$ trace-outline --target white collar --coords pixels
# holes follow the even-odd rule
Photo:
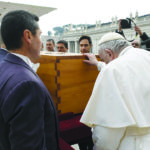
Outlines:
[[[32,64],[33,64],[30,59],[26,56],[20,54],[12,53],[13,54],[19,57],[20,58],[27,64],[32,68]]]
[[[12,53],[13,54],[19,57],[20,58],[27,64],[36,72],[40,64],[38,63],[36,64],[32,63],[30,59],[26,56],[20,54]]]
[[[124,48],[120,53],[118,57],[123,55],[129,50],[134,47],[130,46],[127,46],[129,47]]]

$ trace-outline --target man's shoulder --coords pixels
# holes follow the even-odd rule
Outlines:
[[[8,51],[6,49],[0,48],[0,52],[8,53]]]
[[[28,82],[39,82],[39,80],[36,74],[37,73],[34,73],[29,69],[24,66],[16,64],[9,63],[5,61],[3,61],[0,65],[0,70],[1,74],[0,79],[0,84],[3,85],[7,82],[9,86],[14,86],[19,83],[22,83],[23,81]]]
[[[0,61],[4,59],[4,57],[8,52],[5,50],[1,48],[0,49]]]
[[[12,54],[10,54],[6,55],[6,56],[2,63],[0,63],[0,71],[3,72],[1,73],[5,75],[4,78],[9,76],[13,76],[18,77],[15,79],[21,79],[19,78],[25,79],[23,78],[28,79],[29,77],[29,79],[33,78],[37,76],[36,74],[29,65],[24,62],[23,60],[16,56]]]
[[[126,70],[130,63],[125,59],[123,58],[118,58],[116,59],[115,59],[105,66],[103,70],[103,74],[113,74],[113,75],[117,74],[121,74],[121,72],[124,72]]]
[[[0,55],[5,55],[9,52],[8,51],[2,48],[0,48]]]
[[[143,67],[143,64],[144,62],[149,64],[150,62],[150,53],[145,50],[141,49],[136,49],[134,48],[133,50],[129,51],[123,55],[121,56],[120,56],[112,61],[107,65],[106,64],[105,71],[110,72],[121,73],[119,74],[125,73],[132,69],[133,68],[139,67]]]

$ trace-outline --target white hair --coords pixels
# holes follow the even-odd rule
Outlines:
[[[118,54],[126,47],[131,45],[129,42],[124,39],[116,39],[118,40],[113,40],[102,43],[98,45],[99,50],[104,50],[109,49],[113,51],[113,52]]]
[[[108,32],[110,33],[107,33],[101,37],[100,41],[99,39],[99,45],[98,43],[99,49],[100,50],[104,50],[108,49],[113,51],[115,53],[119,54],[122,50],[124,48],[130,45],[132,45],[126,40],[125,40],[123,36],[117,33],[113,32]]]

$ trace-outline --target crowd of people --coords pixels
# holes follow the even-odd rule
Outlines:
[[[55,47],[55,41],[52,39],[48,39],[46,42],[46,50],[50,52],[57,52],[55,51],[60,52],[68,52],[68,42],[64,40],[59,40],[56,45]],[[83,35],[85,36],[81,36],[79,40],[80,48],[80,53],[90,53],[91,51],[92,45],[92,41],[90,37],[91,36],[89,36]]]
[[[136,41],[129,42],[125,38],[119,20],[119,26],[118,33],[112,32],[103,35],[99,41],[98,46],[99,57],[101,61],[98,61],[94,54],[91,54],[92,42],[90,36],[85,35],[80,37],[79,42],[80,52],[88,58],[83,62],[91,65],[95,65],[100,72],[97,78],[90,98],[81,118],[81,122],[92,128],[92,136],[94,145],[92,149],[97,150],[148,150],[150,146],[150,87],[149,83],[150,77],[150,52],[141,48],[141,43],[145,41],[146,48],[148,51],[150,47],[149,38],[146,33],[142,32],[139,26],[135,26],[135,30],[139,35],[142,42]],[[40,57],[40,51],[42,47],[42,42],[40,38],[41,30],[38,24],[39,18],[35,15],[23,10],[18,10],[9,12],[4,16],[1,23],[0,54],[0,150],[59,150],[59,126],[57,112],[50,94],[45,86],[34,70],[34,66],[33,62]],[[54,52],[56,46],[57,52],[68,52],[68,43],[63,40],[58,41],[55,46],[55,41],[52,39],[47,39],[46,46],[47,51]],[[83,149],[90,150],[88,142]]]

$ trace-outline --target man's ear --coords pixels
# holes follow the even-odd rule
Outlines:
[[[25,30],[24,31],[23,36],[26,42],[30,44],[32,39],[32,33],[27,29]]]
[[[107,54],[111,59],[112,61],[115,57],[114,52],[112,51],[113,50],[107,49],[105,50]]]

